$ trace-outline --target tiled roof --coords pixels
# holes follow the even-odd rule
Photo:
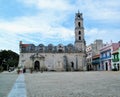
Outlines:
[[[109,44],[100,49],[100,51],[103,51],[111,48],[112,46],[113,50],[113,51],[119,48],[120,47],[119,43],[111,43],[113,44]]]
[[[113,51],[117,50],[120,46],[118,42],[117,44],[113,44]]]
[[[28,44],[21,44],[22,47],[28,47],[30,45]]]

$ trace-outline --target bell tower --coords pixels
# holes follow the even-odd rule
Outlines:
[[[85,50],[85,45],[84,32],[83,19],[82,12],[81,14],[78,10],[78,13],[75,14],[75,46],[76,50],[80,52],[84,52]]]

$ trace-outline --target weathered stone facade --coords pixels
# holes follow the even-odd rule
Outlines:
[[[65,46],[61,44],[59,44],[56,46],[52,45],[54,44],[49,44],[48,46],[42,45],[44,44],[38,44],[40,45],[36,46],[33,44],[23,44],[21,40],[19,45],[20,47],[20,51],[19,66],[30,68],[32,67],[33,68],[36,70],[42,70],[40,69],[49,70],[62,71],[66,71],[73,70],[71,71],[78,70],[83,70],[85,67],[85,47],[86,45],[84,37],[84,33],[83,20],[82,13],[77,12],[75,18],[75,41],[74,45],[72,44],[71,43]]]

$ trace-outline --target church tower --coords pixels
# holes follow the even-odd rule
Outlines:
[[[84,32],[83,19],[82,13],[79,12],[79,10],[77,14],[76,12],[75,19],[75,47],[78,52],[85,52],[85,47],[86,43],[85,45]]]

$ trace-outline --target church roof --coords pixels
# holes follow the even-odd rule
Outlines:
[[[22,47],[28,47],[30,45],[28,44],[21,44]]]

